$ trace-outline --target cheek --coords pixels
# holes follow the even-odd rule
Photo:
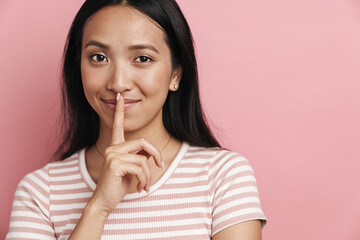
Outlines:
[[[92,105],[92,103],[96,97],[98,91],[101,89],[102,85],[101,76],[103,74],[99,74],[99,72],[93,70],[85,65],[81,64],[81,75],[84,93],[89,103]]]
[[[98,70],[92,68],[88,66],[86,65],[88,64],[81,64],[81,76],[84,89],[90,90],[89,91],[98,89],[102,85],[102,81],[100,81],[104,78],[102,73]]]
[[[169,89],[170,79],[171,69],[166,68],[162,67],[158,67],[158,68],[151,69],[151,71],[138,72],[136,78],[138,87],[140,88],[144,95],[148,96],[146,97],[162,96],[167,93]]]

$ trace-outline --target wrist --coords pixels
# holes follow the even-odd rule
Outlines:
[[[107,219],[110,214],[111,210],[103,207],[99,204],[96,204],[91,198],[90,200],[87,205],[86,205],[83,213],[84,215],[88,215],[102,219],[105,221],[107,220]]]
[[[71,234],[70,233],[69,240],[74,240],[85,239],[89,240],[96,239],[96,240],[100,239],[109,214],[108,212],[101,209],[101,205],[94,204],[94,201],[90,200],[83,210],[82,215],[79,220]]]

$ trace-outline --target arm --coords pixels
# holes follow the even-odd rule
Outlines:
[[[220,231],[216,234],[214,235],[213,240],[224,240],[222,239],[231,240],[261,240],[262,238],[261,228],[261,224],[260,220],[250,220],[252,221],[247,221],[239,223],[224,229]]]

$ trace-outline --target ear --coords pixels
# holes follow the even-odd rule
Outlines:
[[[182,68],[181,66],[176,66],[172,72],[172,77],[171,75],[169,90],[172,91],[176,91],[178,90],[180,86],[180,82],[182,75]]]

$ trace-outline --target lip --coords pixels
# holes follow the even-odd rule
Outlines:
[[[128,110],[138,103],[141,100],[133,99],[124,99],[124,110],[126,111]],[[104,103],[107,105],[110,110],[115,111],[116,107],[116,99],[103,99]]]

